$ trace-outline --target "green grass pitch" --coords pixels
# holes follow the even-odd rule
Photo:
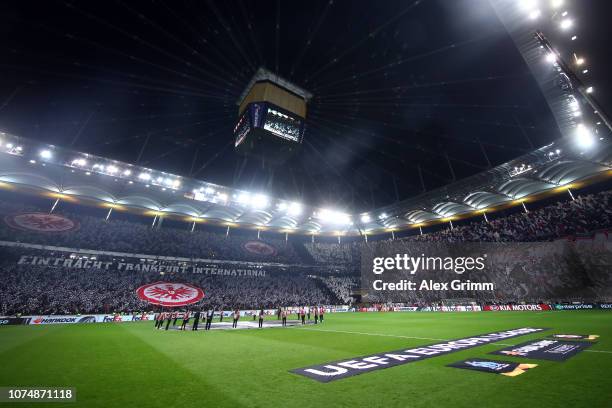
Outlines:
[[[321,407],[507,407],[526,406],[549,407],[609,407],[612,403],[612,311],[556,311],[552,312],[415,313],[374,313],[326,314],[325,324],[303,328],[283,328],[201,332],[155,331],[151,322],[40,326],[9,326],[0,328],[0,386],[68,386],[77,388],[77,403],[35,403],[35,407]],[[435,339],[452,339],[528,326],[552,328],[546,332],[504,340],[503,344],[517,344],[554,333],[597,334],[601,336],[593,347],[563,362],[516,359],[486,354],[504,347],[498,344],[490,344],[421,361],[326,383],[289,373],[291,369],[347,358],[435,343]],[[450,363],[472,357],[479,357],[537,363],[538,367],[514,378],[446,367]],[[27,407],[26,402],[14,406]]]

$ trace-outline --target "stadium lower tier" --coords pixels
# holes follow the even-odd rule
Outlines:
[[[29,314],[107,313],[158,309],[155,305],[146,302],[137,296],[136,289],[144,285],[160,281],[185,283],[203,289],[204,298],[197,304],[198,308],[250,309],[300,305],[341,304],[337,296],[323,281],[312,276],[312,270],[290,269],[272,267],[260,268],[230,264],[201,265],[196,269],[179,262],[153,263],[138,259],[102,257],[70,257],[69,254],[6,248],[0,250],[0,267],[2,284],[0,288],[0,315]]]
[[[367,287],[371,282],[366,269],[363,274],[330,274],[329,269],[309,266],[278,266],[267,264],[188,261],[177,259],[135,258],[127,254],[91,254],[71,251],[67,248],[39,249],[20,243],[0,242],[0,315],[106,313],[160,310],[161,306],[204,309],[211,307],[224,310],[290,307],[310,305],[387,304],[392,303],[410,306],[427,306],[443,304],[476,303],[480,304],[529,302],[536,304],[574,301],[589,302],[610,302],[612,298],[612,268],[602,269],[602,265],[612,265],[612,251],[603,248],[600,241],[582,242],[578,252],[570,246],[570,255],[558,250],[569,245],[563,241],[539,244],[540,252],[532,250],[528,253],[520,246],[489,249],[490,268],[481,273],[472,273],[463,278],[476,282],[490,282],[494,288],[483,290],[461,287],[450,291],[444,288],[371,292]],[[151,298],[138,288],[156,283],[162,285],[191,285],[204,293],[192,303],[163,303],[163,297]],[[458,275],[439,272],[428,272],[413,279],[428,282],[458,280]],[[399,241],[385,250],[398,251],[409,249],[412,244]],[[594,259],[597,264],[589,264],[585,260]],[[160,287],[156,291],[177,289]]]

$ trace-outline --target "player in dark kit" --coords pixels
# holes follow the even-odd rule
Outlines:
[[[187,310],[183,316],[183,321],[181,326],[181,330],[185,331],[186,326],[189,322],[190,318],[190,312],[188,311]]]
[[[299,309],[299,317],[301,320],[303,326],[305,323],[305,316],[306,316],[304,308],[303,307]]]
[[[263,308],[262,308],[259,313],[259,328],[262,328],[263,326],[264,316],[264,312]]]
[[[237,324],[240,317],[240,313],[239,309],[235,309],[233,313],[233,321],[232,328],[237,328]]]
[[[200,319],[201,313],[198,309],[194,315],[194,323],[192,327],[192,329],[193,331],[198,330],[199,321]]]
[[[167,331],[169,328],[172,318],[172,314],[168,312],[167,314],[166,312],[166,325],[165,330]]]
[[[315,307],[314,310],[314,321],[316,325],[318,323],[319,315],[319,311],[318,307]]]

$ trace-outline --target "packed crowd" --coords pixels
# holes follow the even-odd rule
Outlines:
[[[598,230],[612,227],[612,191],[605,191],[596,194],[580,195],[574,200],[561,202],[525,213],[514,214],[503,218],[492,219],[488,222],[483,221],[427,234],[409,237],[408,240],[431,242],[520,242],[543,241],[579,234],[583,234]]]
[[[259,262],[267,271],[265,277],[243,276],[218,276],[192,273],[166,274],[162,280],[190,283],[205,289],[206,296],[202,303],[202,307],[231,308],[269,308],[315,304],[350,304],[352,291],[359,286],[358,272],[362,256],[374,248],[392,254],[413,250],[415,246],[433,243],[490,242],[506,243],[544,241],[529,249],[508,245],[490,258],[494,266],[483,275],[469,278],[496,284],[496,290],[488,292],[458,291],[451,295],[447,292],[421,291],[410,293],[408,299],[397,294],[372,294],[362,300],[372,302],[433,303],[450,297],[472,299],[481,302],[559,300],[573,300],[576,295],[582,299],[600,300],[611,299],[612,274],[601,270],[601,265],[612,265],[609,251],[593,253],[598,248],[588,248],[569,255],[544,245],[557,245],[553,239],[612,227],[611,191],[604,191],[523,213],[396,240],[341,244],[306,244],[297,251],[293,244],[274,240],[256,241],[261,244],[276,249],[272,253],[247,251],[244,246],[248,239],[237,235],[228,237],[204,231],[191,232],[170,227],[154,228],[147,224],[133,221],[110,220],[79,214],[63,214],[79,223],[79,228],[66,233],[40,233],[11,227],[9,223],[0,222],[0,240],[28,243],[121,252],[222,260]],[[160,279],[159,274],[129,270],[71,269],[61,267],[18,265],[15,259],[27,249],[3,249],[0,255],[0,271],[2,278],[0,289],[0,314],[26,313],[83,313],[145,310],[151,308],[133,294],[137,287]],[[0,216],[41,210],[1,200]],[[294,266],[283,269],[265,263],[305,264],[313,261],[320,266],[310,268]],[[598,260],[599,264],[589,264],[589,259]],[[334,267],[342,264],[350,266],[343,268]]]
[[[320,276],[321,281],[325,284],[327,288],[335,294],[336,298],[340,300],[341,304],[348,305],[352,303],[351,295],[353,291],[358,285],[358,280],[357,276],[339,276],[330,275],[326,276]]]
[[[55,314],[127,312],[152,310],[153,306],[140,300],[135,292],[139,286],[157,281],[180,282],[194,285],[203,289],[205,296],[197,307],[224,309],[244,309],[290,307],[312,304],[338,304],[339,299],[323,282],[308,275],[306,271],[296,270],[267,269],[265,276],[219,276],[194,273],[158,273],[127,270],[89,268],[69,268],[61,266],[45,266],[18,264],[19,257],[24,254],[24,250],[1,248],[0,252],[2,279],[0,287],[0,315],[23,314]],[[44,251],[29,251],[29,253],[44,256],[54,255]],[[61,257],[66,254],[54,254]]]
[[[338,244],[334,243],[306,243],[304,245],[308,252],[317,264],[322,264],[335,265],[359,263],[359,248],[355,245],[351,243]]]
[[[206,231],[191,231],[187,228],[179,229],[170,227],[152,228],[148,223],[122,220],[111,218],[108,222],[103,218],[79,214],[63,213],[58,210],[54,214],[62,215],[71,220],[78,222],[80,228],[64,233],[42,233],[12,228],[5,222],[0,222],[0,240],[47,245],[61,246],[82,249],[90,249],[119,252],[183,257],[239,261],[272,262],[292,264],[302,263],[293,246],[284,241],[271,239],[259,240],[231,234],[227,236]],[[40,208],[32,207],[0,201],[0,217],[27,212],[40,212]],[[259,253],[245,248],[245,243],[256,241],[266,244],[268,248],[273,248],[275,253]]]

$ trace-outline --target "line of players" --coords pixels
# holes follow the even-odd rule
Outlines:
[[[191,311],[184,312],[162,312],[157,315],[155,319],[155,328],[168,330],[172,321],[172,326],[175,327],[179,318],[183,320],[179,329],[184,331],[189,323],[191,318]],[[302,325],[306,325],[306,320],[310,321],[312,313],[314,316],[314,324],[323,323],[325,311],[323,307],[315,307],[301,307],[296,311],[298,318]],[[190,329],[194,331],[198,330],[201,319],[205,324],[205,330],[210,330],[215,311],[212,307],[205,312],[197,311],[193,314],[194,322]],[[282,321],[282,326],[286,328],[287,322],[287,318],[290,313],[288,308],[277,308],[277,318]],[[254,322],[259,317],[258,327],[263,329],[263,322],[266,315],[263,308],[256,313],[252,314]],[[239,309],[235,309],[231,314],[233,321],[232,328],[236,328],[241,315]],[[220,312],[220,322],[223,322],[224,314],[223,309]]]

